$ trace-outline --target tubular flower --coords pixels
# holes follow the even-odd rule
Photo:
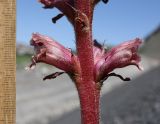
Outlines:
[[[60,44],[54,40],[46,36],[38,34],[39,33],[34,33],[30,42],[31,45],[35,47],[34,48],[36,53],[37,54],[32,57],[32,62],[30,66],[29,65],[29,70],[30,68],[32,69],[36,64],[37,63],[42,62],[47,64],[52,65],[60,69],[65,71],[65,72],[69,73],[74,71],[74,65],[75,62],[73,58],[77,58],[76,56],[72,54],[71,50],[64,47]],[[59,73],[52,74],[54,78],[62,73],[61,72]],[[51,78],[51,76],[47,77],[50,78]]]
[[[140,70],[142,69],[139,64],[139,63],[141,59],[139,55],[137,54],[138,48],[142,42],[140,39],[136,38],[135,40],[130,40],[132,41],[125,42],[117,46],[112,48],[112,49],[107,52],[102,52],[104,51],[102,47],[103,46],[94,45],[94,74],[95,80],[99,82],[103,82],[105,80],[110,76],[116,76],[122,79],[123,80],[130,80],[129,78],[125,78],[125,79],[120,75],[114,73],[110,73],[115,69],[117,68],[121,68],[129,65],[133,65],[137,66]]]

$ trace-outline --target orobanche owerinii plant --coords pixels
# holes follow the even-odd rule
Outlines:
[[[33,33],[32,38],[30,42],[32,46],[34,46],[36,53],[32,58],[32,62],[28,69],[33,69],[37,63],[43,62],[47,64],[52,65],[64,71],[56,72],[47,76],[42,79],[44,80],[49,79],[53,79],[62,74],[67,73],[73,81],[77,89],[80,101],[81,115],[81,124],[99,124],[100,120],[100,112],[99,107],[101,86],[102,88],[103,83],[108,77],[113,76],[117,77],[125,81],[129,81],[131,78],[125,78],[120,75],[113,72],[115,68],[121,68],[125,67],[129,65],[134,65],[141,69],[139,65],[140,57],[137,53],[138,48],[142,42],[139,38],[125,42],[109,50],[106,50],[103,45],[102,45],[92,38],[92,23],[94,8],[101,0],[39,0],[39,2],[43,4],[45,9],[51,9],[55,8],[59,9],[61,13],[59,13],[56,17],[52,18],[53,23],[56,23],[57,20],[64,16],[66,16],[69,21],[72,25],[74,29],[75,35],[77,55],[73,53],[71,49],[66,48],[59,43],[53,39],[47,36],[37,33]],[[102,0],[102,2],[106,4],[109,0]]]

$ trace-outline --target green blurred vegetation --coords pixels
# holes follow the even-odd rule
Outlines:
[[[28,65],[29,62],[30,64],[31,56],[33,55],[25,54],[23,55],[16,55],[16,62],[17,68],[23,68],[27,65]]]

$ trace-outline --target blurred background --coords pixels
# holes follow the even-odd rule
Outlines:
[[[145,71],[139,71],[136,67],[132,66],[126,67],[122,69],[117,69],[114,71],[126,77],[131,77],[133,81],[123,82],[119,79],[112,77],[105,82],[101,93],[101,124],[159,124],[160,120],[160,44],[160,0],[123,0],[119,1],[115,0],[110,0],[110,2],[106,5],[101,2],[96,6],[94,15],[93,26],[93,37],[101,43],[105,42],[106,47],[112,47],[122,42],[139,37],[143,39],[143,43],[139,51],[142,58],[141,64]],[[17,91],[16,100],[17,101],[16,108],[16,124],[80,124],[80,114],[78,97],[75,86],[68,76],[64,74],[53,80],[42,81],[43,77],[58,70],[57,68],[42,64],[38,64],[35,69],[35,70],[28,72],[23,69],[30,64],[30,59],[34,52],[33,48],[29,45],[29,41],[33,32],[38,32],[42,34],[50,36],[65,46],[74,50],[75,50],[75,41],[73,29],[65,17],[61,19],[55,24],[53,24],[50,19],[60,12],[56,9],[46,10],[43,9],[41,4],[36,1],[38,0],[27,1],[17,0],[17,34],[16,55],[17,59],[16,62],[17,66],[16,77],[16,87]]]

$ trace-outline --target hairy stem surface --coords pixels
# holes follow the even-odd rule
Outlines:
[[[88,17],[88,21],[84,20],[85,25],[84,26],[85,29],[86,28],[85,32],[82,28],[82,24],[80,23],[75,22],[74,28],[75,26],[76,39],[76,43],[79,61],[80,61],[81,73],[79,80],[76,81],[78,85],[77,87],[79,95],[81,108],[81,112],[82,124],[99,124],[99,94],[100,96],[99,90],[97,90],[96,84],[93,80],[93,68],[94,64],[93,57],[93,52],[92,33],[92,9],[91,2],[88,0],[77,0],[75,4],[76,9],[84,14]]]

